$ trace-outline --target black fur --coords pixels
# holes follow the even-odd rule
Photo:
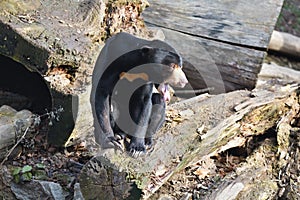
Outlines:
[[[172,74],[171,66],[172,62],[181,66],[181,60],[180,56],[172,52],[157,48],[145,47],[129,52],[121,56],[110,64],[101,77],[97,86],[95,96],[95,108],[97,117],[100,127],[100,134],[104,135],[106,139],[107,147],[118,146],[118,142],[115,137],[115,133],[125,134],[131,138],[128,147],[128,151],[134,156],[138,155],[146,151],[145,145],[152,145],[152,137],[163,124],[165,116],[165,104],[162,95],[151,92],[155,83],[161,83]],[[142,72],[148,74],[149,80],[138,79],[133,81],[129,81],[125,79],[120,80],[120,76],[121,72],[140,73]],[[146,66],[143,64],[149,64]]]

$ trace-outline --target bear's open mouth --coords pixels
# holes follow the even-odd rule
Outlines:
[[[166,83],[161,83],[158,88],[157,88],[160,94],[162,94],[162,95],[164,99],[164,101],[169,102],[171,99],[171,97],[169,89],[169,85]]]

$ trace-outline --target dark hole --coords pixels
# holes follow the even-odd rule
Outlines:
[[[37,72],[32,72],[25,67],[21,64],[5,56],[0,55],[0,67],[1,71],[0,76],[0,106],[5,104],[10,106],[17,110],[27,109],[35,113],[45,113],[45,109],[51,110],[52,106],[51,96],[49,89],[42,76]]]

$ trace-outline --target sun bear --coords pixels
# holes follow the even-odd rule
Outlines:
[[[101,138],[99,138],[102,147],[121,147],[118,136],[127,137],[130,139],[127,150],[131,156],[136,157],[146,152],[146,146],[152,146],[152,137],[163,124],[165,116],[165,101],[169,100],[168,85],[179,87],[184,87],[188,82],[187,78],[182,70],[182,59],[178,53],[163,48],[153,47],[147,45],[130,51],[114,59],[102,72],[95,89],[94,106],[97,120],[99,124],[98,133]],[[155,85],[159,92],[153,92]]]

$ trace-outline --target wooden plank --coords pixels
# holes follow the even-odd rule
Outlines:
[[[181,0],[175,1],[149,0],[150,6],[143,13],[144,18],[147,23],[192,35],[231,43],[253,47],[266,49],[268,45],[270,37],[276,22],[284,0],[255,0],[251,1],[243,0],[228,0],[224,1],[220,0],[208,1],[200,0]]]
[[[150,0],[150,7],[143,12],[144,19],[149,26],[160,27],[165,35],[165,41],[171,44],[188,62],[185,63],[184,69],[193,89],[197,89],[209,87],[214,87],[213,93],[219,93],[231,91],[239,89],[254,89],[257,78],[270,38],[272,32],[284,0],[276,0],[271,2],[256,0],[250,2],[246,1],[229,0],[225,1],[195,1],[186,0],[172,1]]]

